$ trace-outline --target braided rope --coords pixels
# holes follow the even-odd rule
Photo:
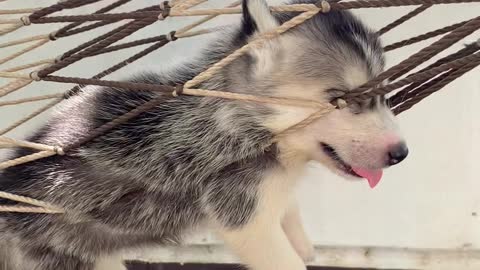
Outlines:
[[[66,9],[70,9],[74,8],[93,3],[98,1],[100,0],[70,0],[66,1],[60,1],[53,5],[39,10],[33,13],[29,16],[31,21],[51,14]]]
[[[4,72],[0,71],[0,77],[7,78],[11,78],[28,79],[26,80],[31,79],[30,75],[18,73],[12,72]]]
[[[34,80],[31,75],[35,76],[34,73],[40,69],[36,69],[29,75],[24,75],[11,72],[0,72],[0,77],[2,77],[2,73],[4,75],[13,75],[10,77],[14,77],[15,78],[18,74],[18,77],[22,77],[27,76],[24,78],[20,78],[11,82],[4,86],[0,88],[0,97],[2,97],[9,94],[21,89],[27,85],[28,85],[34,81]],[[19,68],[19,67],[14,68],[14,70],[20,69]],[[27,64],[30,65],[32,64]]]
[[[2,43],[0,44],[0,48],[10,47],[11,46],[18,45],[26,43],[37,40],[49,39],[49,35],[38,35],[30,37],[29,37],[16,40],[8,42]]]
[[[0,198],[8,199],[14,201],[28,204],[46,209],[49,209],[58,211],[59,209],[51,204],[46,202],[34,199],[24,196],[16,195],[9,193],[1,191],[0,192]]]
[[[441,65],[472,54],[480,50],[480,42],[476,42],[465,45],[465,47],[454,53],[442,58],[422,69],[418,72],[422,72],[437,67]],[[418,81],[406,87],[399,91],[389,98],[388,103],[393,107],[397,106],[397,105],[413,94],[409,93],[415,89],[415,91],[422,91],[418,88],[429,80],[427,77],[427,81]]]
[[[191,8],[205,2],[207,2],[207,0],[185,0],[178,3],[179,4],[174,4],[173,7],[173,9],[182,10],[186,9]]]
[[[198,21],[180,29],[177,32],[177,34],[182,34],[187,32],[198,26],[207,22],[217,17],[218,17],[218,13],[217,15],[210,15],[202,19],[198,20]],[[241,1],[236,1],[226,7],[228,8],[232,8],[237,6],[241,4]]]
[[[203,89],[187,89],[183,89],[181,94],[187,95],[209,97],[214,97],[218,98],[236,100],[249,102],[262,103],[272,104],[277,105],[290,106],[304,108],[315,108],[320,109],[325,107],[326,105],[322,103],[314,101],[295,99],[290,98],[268,97],[264,97],[256,95],[241,94],[229,92],[215,90],[215,91]]]
[[[432,31],[407,39],[388,45],[384,47],[385,52],[386,52],[400,48],[426,40],[440,35],[445,34],[454,30],[468,22],[470,20],[466,20],[466,21],[461,22],[451,25]]]
[[[96,44],[89,47],[84,50],[65,58],[54,64],[38,72],[38,76],[42,77],[49,74],[54,72],[66,66],[76,62],[80,60],[86,56],[97,51],[97,50],[102,49],[115,42],[122,39],[147,26],[151,24],[157,19],[147,18],[143,19],[129,23],[119,31],[113,32],[115,33],[110,32],[111,34],[110,36],[103,40],[98,41]]]
[[[53,214],[57,214],[64,213],[64,211],[62,210],[55,210],[39,207],[33,207],[13,206],[4,206],[0,205],[0,212],[20,213],[34,213]]]
[[[64,94],[52,94],[48,95],[44,95],[26,98],[13,100],[7,101],[0,101],[0,107],[5,106],[22,104],[25,103],[38,101],[51,99],[55,98],[59,98],[64,96]]]
[[[454,30],[429,46],[423,49],[396,65],[381,74],[371,81],[353,91],[349,92],[346,96],[350,98],[362,95],[376,85],[378,85],[382,82],[387,79],[393,80],[397,78],[422,63],[428,60],[435,55],[469,35],[480,28],[480,16],[467,21],[468,22]]]
[[[20,56],[33,50],[45,44],[50,40],[48,39],[43,39],[37,41],[33,44],[11,55],[2,59],[0,59],[0,65],[8,62],[19,57]]]
[[[19,79],[14,81],[13,81],[4,86],[0,87],[0,97],[2,97],[13,92],[18,90],[30,84],[33,80],[27,79],[29,80],[23,79]]]
[[[104,80],[75,78],[71,77],[51,76],[46,76],[43,80],[52,82],[71,83],[111,87],[142,91],[156,91],[164,93],[173,94],[173,93],[187,95],[228,99],[245,101],[263,103],[267,103],[279,105],[312,108],[321,108],[325,107],[325,104],[313,101],[288,98],[272,97],[262,96],[243,94],[213,90],[184,88],[179,92],[176,88],[169,86],[147,84],[143,83],[121,82]]]
[[[131,63],[152,52],[166,44],[165,38],[162,34],[162,36],[156,37],[149,39],[138,40],[133,42],[121,44],[114,46],[110,46],[99,51],[93,54],[100,53],[104,53],[115,50],[121,49],[124,47],[130,47],[130,45],[134,45],[138,44],[147,43],[151,41],[158,41],[158,43],[153,45],[141,52],[107,69],[92,77],[92,79],[100,79],[105,76]],[[203,23],[207,22],[217,16],[209,16],[186,26],[180,29],[176,32],[172,30],[171,34],[174,33],[172,37],[168,38],[166,35],[167,41],[172,41],[176,39],[177,35],[184,35],[188,34],[190,30],[194,28]],[[66,96],[68,97],[79,92],[83,84],[74,87],[67,92]],[[234,6],[239,4],[241,2],[237,1],[228,6]]]
[[[4,15],[19,14],[32,13],[37,11],[41,9],[42,8],[27,8],[25,9],[20,9],[4,10],[0,10],[0,15]]]
[[[328,104],[321,109],[316,111],[310,115],[306,118],[302,120],[298,123],[276,134],[273,142],[278,141],[290,135],[300,131],[310,125],[317,120],[323,117],[327,114],[335,110],[336,108],[335,106]]]
[[[223,29],[223,26],[219,26],[219,27],[206,28],[193,31],[190,31],[182,33],[177,33],[176,32],[175,37],[180,39],[183,38],[193,37],[195,36],[213,33],[217,32],[222,29]]]
[[[78,23],[73,23],[64,27],[57,31],[56,36],[57,37],[65,37],[74,34],[84,32],[101,26],[99,25],[92,25],[81,28],[83,29],[71,30],[81,25],[84,22],[76,22]],[[132,0],[119,0],[105,7],[100,9],[93,13],[94,14],[99,14],[108,12],[127,3],[131,1]],[[105,25],[111,23],[107,21]]]
[[[94,130],[86,137],[80,139],[63,148],[66,151],[76,148],[84,143],[92,140],[108,131],[121,124],[122,124],[144,112],[153,108],[163,102],[164,97],[159,97],[154,99],[150,100],[115,119],[99,127]]]
[[[476,0],[465,0],[467,1],[459,0],[361,0],[357,1],[345,1],[338,3],[332,3],[332,8],[345,9],[353,9],[368,8],[391,7],[400,6],[423,5],[431,5],[452,4],[469,3],[480,2],[480,1]]]
[[[52,95],[50,96],[42,96],[38,98],[32,99],[26,99],[10,102],[6,102],[6,104],[9,104],[21,102],[27,102],[29,101],[42,99],[49,98],[53,98],[59,95]],[[16,160],[14,165],[16,165],[21,164],[25,162],[31,161],[33,159],[18,159]],[[26,75],[11,74],[5,73],[4,74],[0,73],[0,75],[11,76],[25,77]],[[125,61],[119,64],[123,66],[135,60],[135,59],[130,58]],[[134,57],[139,58],[147,53],[146,51],[153,51],[153,49],[149,50],[146,50],[140,53],[141,55],[134,56]],[[105,76],[108,71],[109,70],[107,70],[96,76],[94,77],[101,77]],[[40,146],[47,149],[51,149],[51,146],[42,145]],[[50,108],[51,106],[49,105],[39,111],[42,112],[46,109]],[[17,125],[26,122],[24,121],[20,121],[20,123],[16,123],[15,126],[19,126]],[[12,162],[7,164],[3,166],[12,166]],[[164,43],[156,45],[157,46],[162,46],[166,43],[164,41]],[[27,146],[29,145],[15,144],[18,146]],[[118,65],[113,67],[112,68],[118,69]],[[57,102],[58,101],[54,101],[52,105],[56,104]],[[33,158],[42,157],[39,155],[37,156],[31,158]],[[11,130],[12,128],[11,126],[7,131]],[[33,114],[38,116],[38,113]],[[28,117],[29,120],[33,117]],[[165,38],[162,39],[165,40]]]
[[[98,24],[88,25],[87,26],[72,30],[70,30],[80,25],[84,22],[76,22],[68,25],[58,30],[47,35],[41,35],[4,43],[0,45],[0,48],[5,47],[23,44],[31,41],[38,40],[43,40],[46,42],[42,44],[41,43],[35,44],[28,48],[26,48],[18,53],[10,56],[3,60],[0,60],[0,65],[6,62],[14,59],[43,45],[50,40],[51,41],[55,40],[61,37],[65,37],[74,34],[83,32],[94,29],[111,23],[113,22],[102,22]],[[122,5],[131,1],[132,0],[119,0],[95,12],[94,14],[104,13],[114,9]],[[22,69],[24,69],[23,65],[16,68],[12,68],[7,71],[12,71]],[[25,17],[21,17],[21,23],[24,24]],[[87,4],[90,2],[83,2],[83,4]]]
[[[116,70],[138,59],[164,45],[166,43],[157,43],[151,47],[124,61],[97,75],[93,78],[100,78],[107,75]],[[0,130],[0,134],[4,134],[10,131],[45,111],[57,104],[62,99],[57,99],[36,111],[26,117],[15,123],[11,126],[1,131]],[[197,22],[185,27],[179,31],[185,32],[191,29],[200,24],[201,23]],[[8,88],[8,94],[14,90],[21,88],[19,84],[18,86]],[[200,20],[200,22],[205,22],[209,20],[214,18],[216,16],[211,16],[211,17]],[[67,93],[72,93],[79,89],[79,87],[75,87]],[[191,33],[190,36],[201,33]],[[22,163],[24,161],[18,161],[17,165]],[[27,83],[31,83],[30,79]],[[186,37],[188,33],[185,33]],[[18,82],[22,82],[19,79]],[[66,94],[67,96],[72,94]]]
[[[142,51],[132,56],[101,72],[97,74],[90,79],[94,81],[102,78],[124,67],[129,64],[134,62],[141,58],[158,49],[162,47],[169,42],[165,39],[161,40]],[[76,86],[67,91],[65,95],[67,97],[74,95],[79,92],[82,87],[88,83],[79,82],[79,85]]]
[[[6,137],[0,137],[0,148],[5,148],[14,146],[18,146],[28,148],[44,151],[57,151],[55,147],[50,146],[42,144],[29,142]]]
[[[382,28],[377,32],[378,35],[382,35],[395,28],[409,20],[420,14],[428,9],[433,6],[430,4],[426,4],[417,8],[403,16],[393,22]]]
[[[55,63],[55,59],[46,59],[38,61],[32,63],[21,65],[11,68],[5,70],[5,72],[14,72],[31,68],[36,67],[43,65],[47,65]]]
[[[414,105],[418,103],[427,97],[441,89],[459,77],[468,72],[474,68],[480,66],[480,61],[476,61],[475,63],[469,63],[457,69],[454,69],[442,76],[437,79],[435,79],[428,83],[420,87],[413,92],[415,95],[403,102],[398,106],[393,109],[394,114],[399,114],[409,109]]]
[[[23,124],[37,116],[49,109],[53,107],[63,100],[63,98],[61,99],[57,99],[45,105],[38,109],[21,119],[17,121],[3,130],[0,130],[0,136],[4,135],[7,133]]]
[[[91,135],[63,149],[70,149],[82,144],[86,141],[88,141],[104,133],[108,130],[116,126],[120,123],[124,122],[144,111],[140,109],[143,107],[141,106],[128,113],[108,123],[91,133]],[[268,38],[272,38],[279,34],[284,32],[310,18],[321,10],[320,8],[315,12],[306,12],[306,14],[302,14],[287,22],[280,26],[276,32],[265,35]],[[38,159],[44,157],[49,156],[49,152],[44,154],[38,153],[2,163],[0,163],[0,168],[5,168]],[[237,96],[233,93],[224,93],[216,91],[211,91],[203,90],[203,94],[211,96],[216,95],[223,98],[228,97],[238,99],[240,95]],[[258,97],[243,95],[244,100],[250,99],[252,101],[266,102],[266,100]],[[283,101],[280,99],[269,98],[268,103],[275,99],[277,103],[290,104],[295,104],[295,101]],[[184,94],[193,93],[199,95],[200,90],[189,89],[185,89]],[[313,105],[309,102],[304,102],[304,104]],[[150,103],[147,103],[146,107],[150,107]],[[48,77],[52,79],[52,76]]]
[[[328,1],[333,9],[348,9],[371,8],[390,7],[399,6],[422,5],[452,4],[480,2],[479,0],[369,0],[365,1],[359,0],[354,1],[343,2],[335,1]],[[194,10],[181,10],[172,11],[170,15],[171,17],[180,16],[193,16],[210,15],[233,14],[239,14],[243,11],[238,8],[227,8],[223,9],[216,9]],[[269,8],[273,12],[300,12],[313,11],[319,8],[315,5],[309,4],[293,4],[291,5],[274,6]]]
[[[1,27],[0,25],[0,36],[2,36],[9,33],[13,32],[19,29],[24,26],[23,22],[15,22],[17,23],[10,24],[5,27]]]
[[[45,17],[45,14],[50,14],[59,10],[58,8],[51,8],[49,7],[35,12],[28,17],[28,23],[40,24],[45,23],[74,22],[133,19],[143,19],[149,17],[157,17],[159,13],[151,11],[107,14],[98,14],[62,16],[53,16]],[[348,9],[371,8],[401,6],[418,5],[451,4],[480,2],[480,0],[370,0],[366,1],[358,0],[357,1],[339,2],[332,2],[332,8],[337,9]],[[241,8],[235,8],[214,9],[194,10],[190,10],[179,8],[173,8],[170,12],[170,16],[197,16],[210,15],[237,14],[241,13]],[[314,11],[318,8],[314,5],[308,4],[294,4],[288,5],[271,7],[272,12],[301,12]],[[19,19],[11,19],[7,20],[0,20],[0,24],[13,24],[18,23]],[[81,4],[83,5],[96,0],[88,0]],[[192,1],[192,3],[197,4],[204,1]],[[27,24],[23,18],[22,23]]]
[[[267,41],[272,39],[292,28],[302,23],[311,18],[323,9],[317,7],[316,10],[310,11],[305,12],[284,23],[278,27],[274,30],[263,34],[256,39],[250,42],[218,62],[213,65],[209,68],[203,72],[199,74],[191,80],[185,83],[185,88],[191,88],[211,78],[212,76],[239,57],[243,55],[249,51],[253,47],[257,47],[261,45]]]
[[[106,39],[110,37],[116,33],[120,31],[122,31],[126,28],[132,25],[132,23],[128,24],[126,24],[112,30],[106,33],[99,36],[94,39],[80,45],[62,54],[62,55],[59,60],[62,60],[71,56],[79,52],[88,48],[94,44]],[[153,6],[146,8],[140,10],[151,10],[157,8],[156,6]]]
[[[459,68],[465,65],[476,65],[480,60],[480,53],[476,53],[471,55],[464,57],[458,59],[431,69],[416,73],[403,79],[393,83],[387,85],[383,87],[373,89],[369,92],[359,95],[353,96],[355,97],[348,99],[356,102],[364,100],[376,95],[384,95],[394,90],[407,85],[414,82],[419,81],[423,81],[429,78],[434,77],[443,72],[453,69]]]
[[[10,160],[2,162],[0,162],[0,169],[4,169],[15,166],[21,164],[29,162],[48,157],[53,156],[57,154],[56,151],[43,151],[24,156]]]

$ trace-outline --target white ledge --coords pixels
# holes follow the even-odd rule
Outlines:
[[[474,250],[462,249],[456,250],[393,248],[387,247],[338,247],[316,246],[316,259],[309,265],[322,266],[356,268],[401,269],[444,270],[480,270],[480,250]],[[217,244],[201,244],[197,245],[190,245],[179,247],[172,247],[144,250],[137,252],[132,252],[125,255],[125,259],[142,261],[156,263],[239,263],[238,259],[225,249],[224,246]]]

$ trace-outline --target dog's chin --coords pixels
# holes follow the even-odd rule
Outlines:
[[[327,169],[336,175],[340,176],[341,177],[346,180],[351,181],[356,181],[363,180],[363,178],[358,175],[354,172],[348,169],[343,168],[338,166],[338,165],[333,162],[329,162],[326,164],[325,162],[321,162]]]
[[[321,157],[317,160],[321,163],[331,171],[336,174],[348,180],[362,180],[362,177],[353,171],[352,167],[339,156],[333,147],[325,143],[320,143],[320,147],[322,150]]]

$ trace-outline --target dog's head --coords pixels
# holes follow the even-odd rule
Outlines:
[[[332,11],[326,14],[321,13],[266,44],[250,51],[248,83],[262,94],[323,102],[327,103],[362,85],[379,74],[384,68],[383,50],[376,34],[368,29],[349,12]],[[379,96],[359,103],[349,103],[347,107],[331,112],[289,138],[289,144],[296,149],[304,152],[312,159],[318,161],[338,174],[350,178],[367,178],[373,187],[380,179],[383,168],[399,163],[407,156],[408,150],[384,97]],[[298,14],[271,14],[264,0],[244,0],[243,32],[248,33],[250,39],[255,39],[262,33],[270,31]],[[308,109],[290,108],[283,106],[272,106],[274,111],[273,116],[264,124],[274,131],[278,132],[300,121],[315,111]],[[301,0],[293,3],[314,3],[317,1]]]

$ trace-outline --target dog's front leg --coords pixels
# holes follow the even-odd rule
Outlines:
[[[242,163],[242,168],[234,171],[231,167],[228,174],[221,174],[222,178],[215,179],[209,188],[203,201],[206,213],[229,249],[237,255],[241,261],[253,270],[306,270],[306,265],[293,248],[282,227],[281,222],[286,210],[290,204],[296,182],[296,174],[290,173],[282,167],[261,171],[262,167],[257,168],[259,161],[255,159],[248,163]]]
[[[262,218],[257,216],[257,219],[239,228],[231,229],[224,229],[220,230],[220,234],[223,238],[227,246],[235,253],[239,256],[243,263],[248,265],[253,270],[306,270],[305,264],[292,247],[279,222],[260,220]]]
[[[298,254],[305,262],[309,262],[313,260],[315,255],[313,246],[311,242],[305,232],[301,219],[299,208],[296,202],[294,202],[287,211],[282,221],[282,227],[286,234],[291,244]]]
[[[248,219],[243,219],[244,222],[219,227],[219,232],[228,247],[239,256],[242,262],[254,270],[305,270],[306,266],[302,259],[293,248],[289,240],[282,227],[281,222],[289,203],[290,194],[290,184],[278,176],[273,174],[266,178],[258,193],[249,193],[257,196],[250,198],[258,203],[253,204],[239,203],[243,201],[234,197],[239,196],[245,197],[248,192],[237,193],[237,195],[230,194],[227,202],[237,202],[237,204],[227,208],[235,211],[224,212],[224,217],[231,215],[236,211],[238,216],[243,216],[239,213],[250,213]],[[247,204],[254,207],[248,212]],[[220,224],[228,224],[224,222]]]

